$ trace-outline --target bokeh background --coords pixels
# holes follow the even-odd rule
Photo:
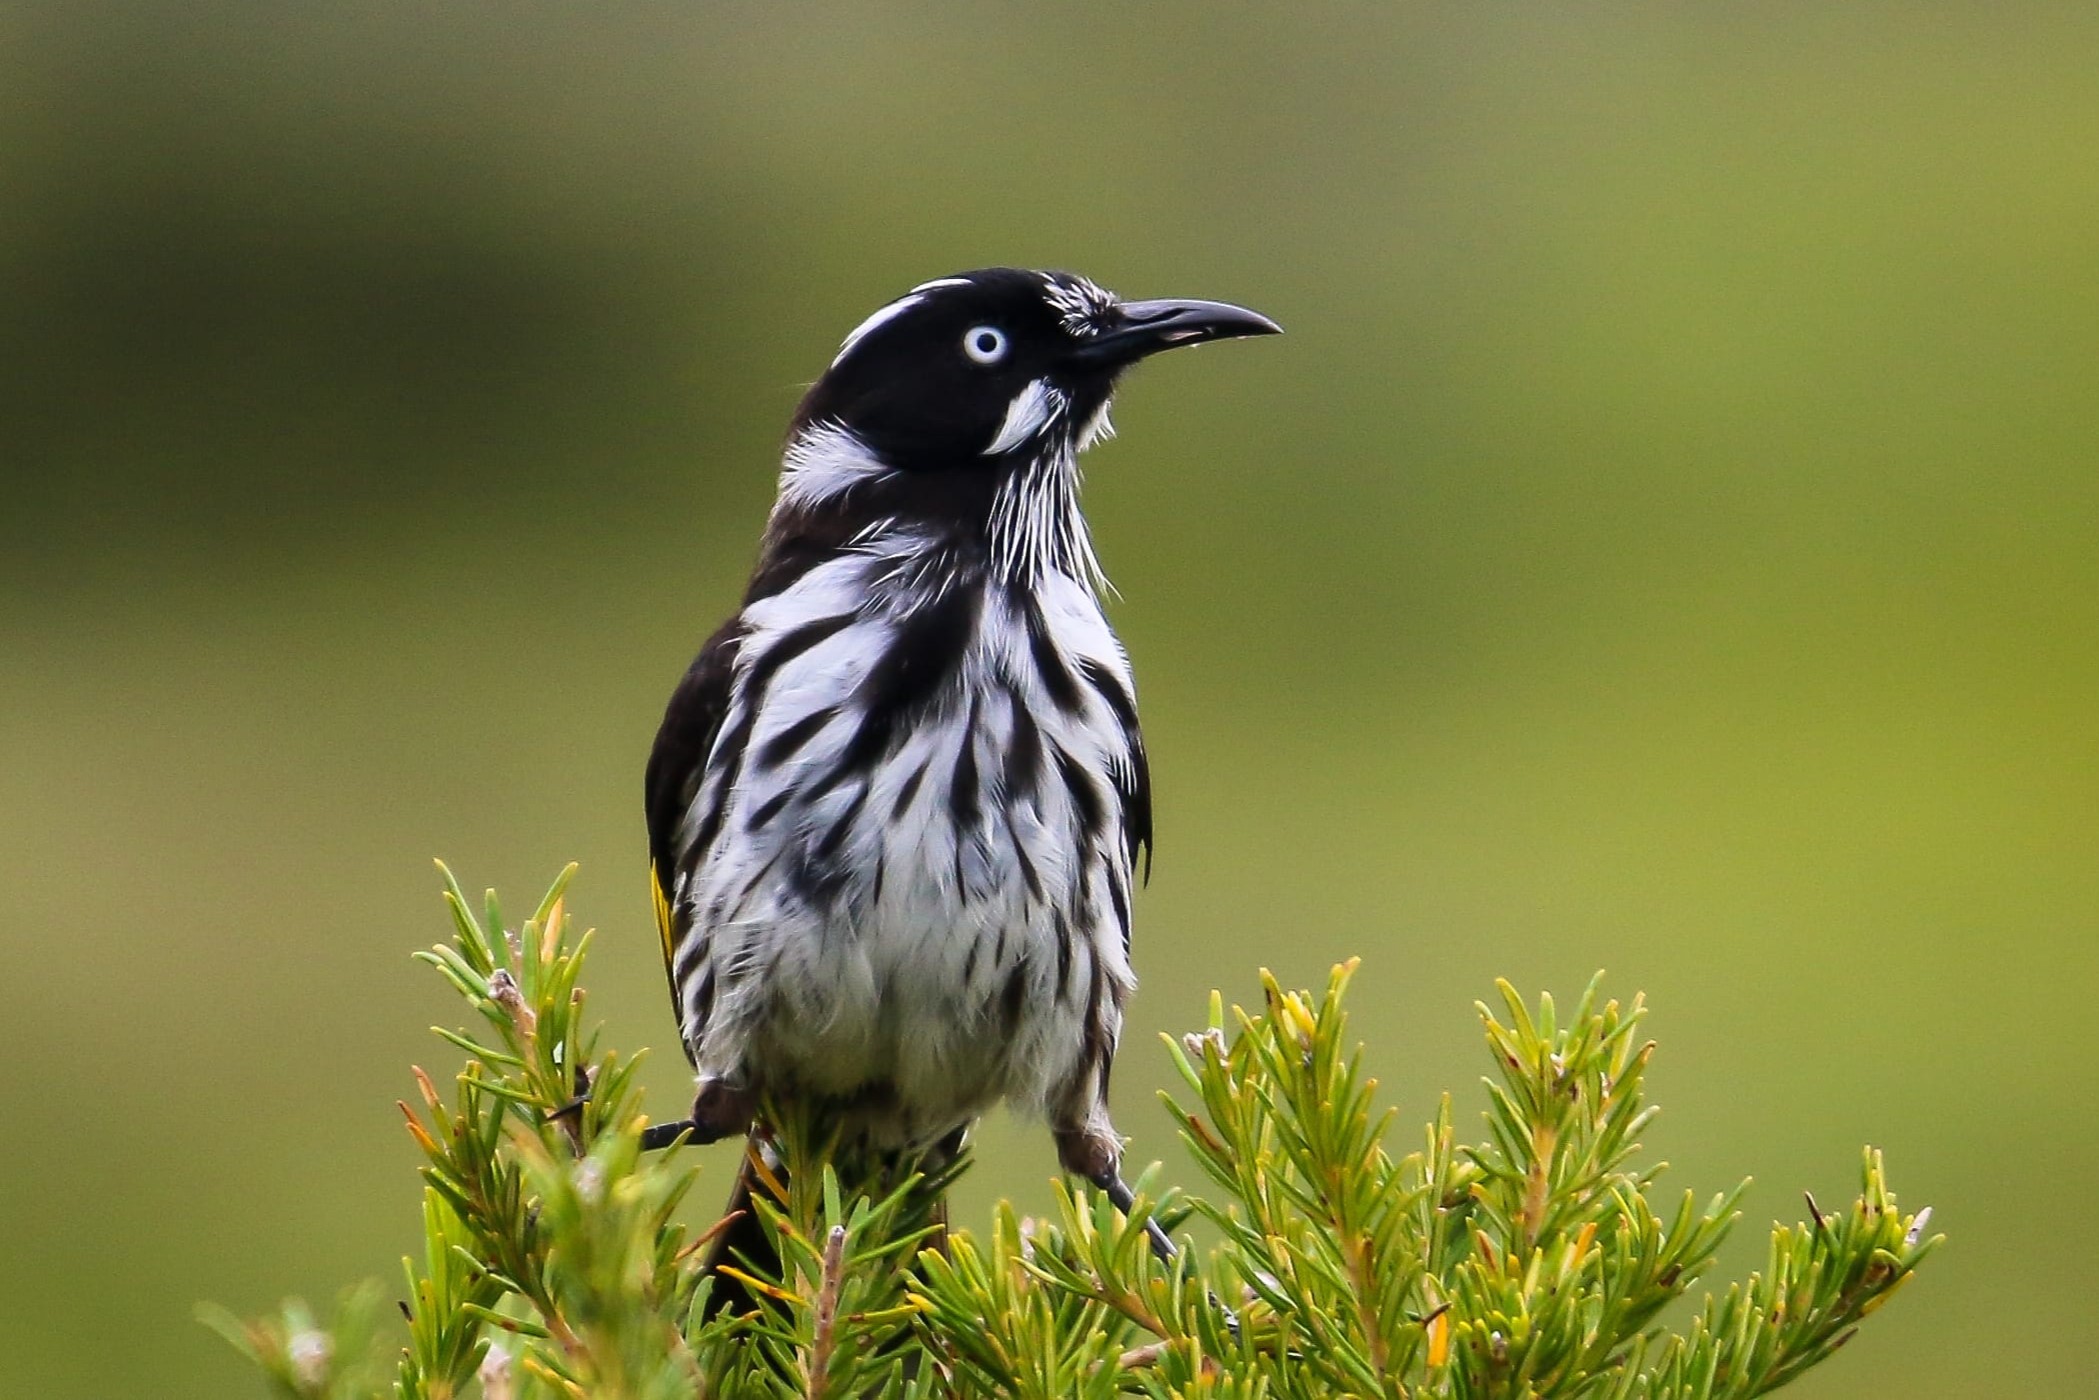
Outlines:
[[[1933,1203],[1953,1244],[1802,1396],[2089,1395],[2099,1093],[2090,1029],[2099,951],[2099,11],[2057,4],[1344,7],[287,6],[189,3],[0,8],[0,938],[0,1393],[17,1397],[232,1396],[260,1388],[190,1314],[199,1298],[249,1310],[383,1274],[416,1238],[415,1158],[392,1105],[456,1004],[407,953],[444,935],[432,855],[525,909],[565,860],[583,862],[574,907],[601,930],[591,987],[616,1045],[653,1045],[652,1103],[685,1102],[644,891],[639,775],[664,695],[748,568],[787,414],[845,329],[916,280],[993,261],[1073,267],[1127,293],[1242,299],[1292,332],[1147,365],[1091,463],[1090,508],[1142,683],[1161,814],[1157,872],[1139,908],[1140,993],[1118,1081],[1122,1127],[1192,1177],[1151,1097],[1169,1074],[1151,1032],[1196,1023],[1211,985],[1247,998],[1262,964],[1301,984],[1360,953],[1359,1021],[1393,1101],[1416,1120],[1487,1068],[1470,1005],[1499,976],[1572,996],[1595,968],[1652,1001],[1667,1180],[1707,1191],[1757,1176],[1730,1263],[1755,1267],[1766,1221],[1852,1189],[1860,1143],[1882,1145],[1907,1204]],[[959,1216],[980,1220],[995,1193],[1043,1204],[1053,1158],[1039,1130],[994,1120]]]

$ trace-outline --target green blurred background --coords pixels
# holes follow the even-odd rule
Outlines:
[[[416,1237],[415,1157],[392,1105],[455,1003],[407,954],[444,934],[431,855],[525,909],[564,861],[582,860],[574,907],[600,930],[592,1002],[621,1046],[653,1045],[652,1103],[685,1102],[644,891],[639,773],[665,694],[747,570],[788,412],[848,327],[915,280],[993,261],[1073,267],[1127,293],[1242,299],[1292,332],[1148,365],[1091,465],[1090,509],[1143,687],[1161,817],[1157,872],[1139,910],[1139,994],[1118,1080],[1121,1126],[1192,1178],[1151,1095],[1168,1074],[1151,1032],[1196,1023],[1209,986],[1246,998],[1263,963],[1301,984],[1359,952],[1359,1027],[1409,1120],[1486,1069],[1470,1004],[1498,976],[1572,995],[1595,967],[1653,1001],[1666,1180],[1706,1191],[1758,1176],[1730,1263],[1753,1268],[1768,1219],[1851,1190],[1860,1142],[1883,1145],[1906,1204],[1933,1203],[1953,1245],[1803,1396],[2089,1395],[2099,1090],[2087,1023],[2099,977],[2099,15],[2081,5],[1226,7],[293,6],[190,3],[0,8],[0,846],[7,864],[0,1100],[0,1394],[213,1397],[260,1391],[190,1310],[203,1297],[245,1310],[384,1274]],[[994,1193],[1044,1204],[1052,1152],[1037,1128],[993,1121],[960,1218],[980,1221]]]

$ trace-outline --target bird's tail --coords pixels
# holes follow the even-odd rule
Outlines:
[[[776,1242],[760,1216],[759,1198],[780,1213],[789,1211],[789,1179],[787,1167],[770,1141],[755,1133],[749,1138],[721,1219],[704,1260],[704,1274],[714,1282],[702,1313],[708,1320],[724,1312],[745,1314],[760,1306],[760,1298],[748,1279],[782,1283],[783,1263]],[[946,1188],[961,1167],[963,1132],[959,1130],[933,1148],[907,1153],[879,1153],[870,1160],[845,1152],[833,1161],[848,1203],[858,1194],[880,1199],[894,1190],[908,1176],[916,1174],[920,1182],[898,1223],[901,1231],[931,1230],[921,1247],[945,1251],[947,1223]]]
[[[758,1300],[740,1273],[762,1279],[780,1277],[781,1261],[778,1250],[759,1217],[753,1201],[753,1189],[757,1182],[753,1157],[765,1149],[756,1137],[748,1140],[722,1218],[704,1261],[704,1274],[714,1282],[703,1313],[709,1319],[723,1312],[747,1313],[756,1307]],[[784,1167],[777,1179],[784,1185]]]

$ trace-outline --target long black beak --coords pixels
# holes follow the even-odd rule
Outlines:
[[[1269,318],[1245,308],[1220,302],[1193,300],[1154,300],[1121,302],[1119,322],[1072,352],[1071,359],[1082,365],[1099,368],[1125,365],[1161,350],[1213,340],[1279,334],[1283,329]]]

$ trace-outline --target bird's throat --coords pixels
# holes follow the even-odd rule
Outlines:
[[[986,528],[993,571],[1000,581],[1014,587],[1029,588],[1055,572],[1097,590],[1105,583],[1079,503],[1081,476],[1073,445],[1058,441],[1011,469],[994,496]]]

